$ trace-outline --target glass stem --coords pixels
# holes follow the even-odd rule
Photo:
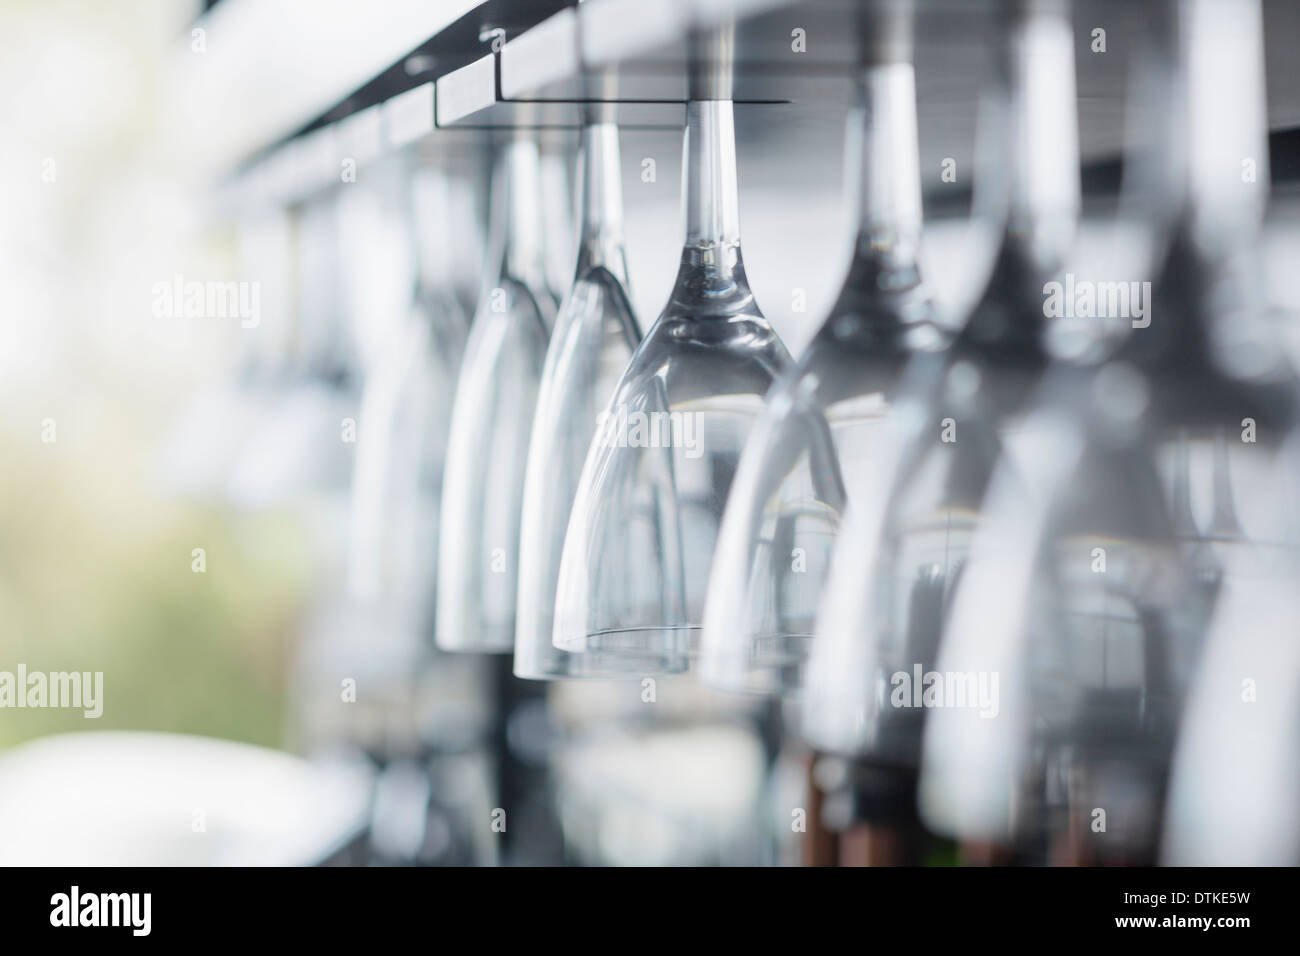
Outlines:
[[[623,241],[623,211],[620,154],[618,128],[613,122],[592,122],[583,126],[581,148],[581,217],[577,272],[579,278],[595,268],[605,267],[626,289],[628,283]]]
[[[1236,286],[1232,305],[1243,314],[1254,310],[1251,256],[1240,254],[1253,246],[1267,200],[1269,179],[1263,68],[1263,25],[1259,0],[1166,0],[1152,5],[1145,54],[1143,112],[1155,118],[1158,130],[1138,156],[1135,195],[1147,196],[1156,208],[1144,211],[1164,234],[1155,236],[1163,260],[1155,265],[1159,280],[1153,296],[1159,310],[1150,329],[1131,335],[1127,344],[1129,358],[1185,379],[1195,370],[1217,369],[1215,336],[1231,318],[1216,302],[1215,286]]]
[[[1063,3],[1056,0],[1016,0],[1008,3],[991,92],[980,126],[980,155],[976,195],[982,217],[1002,223],[1002,234],[984,292],[962,333],[964,341],[1004,353],[1044,358],[1043,285],[1062,270],[1074,237],[1080,206],[1080,177],[1072,29]]]
[[[1026,261],[1045,272],[1055,271],[1063,260],[1074,233],[1080,205],[1079,158],[1073,39],[1064,4],[1042,0],[1021,0],[1007,25],[997,72],[996,108],[1004,114],[999,137],[990,145],[999,155],[979,171],[997,182],[1005,199],[1004,246],[1013,245]]]
[[[686,223],[686,236],[678,276],[664,317],[689,317],[694,320],[725,319],[742,312],[760,318],[745,276],[740,247],[735,139],[732,101],[724,99],[688,100],[683,165],[683,205]]]
[[[408,227],[411,232],[418,259],[418,279],[420,287],[427,291],[450,291],[452,287],[451,263],[453,259],[451,243],[453,217],[450,212],[450,187],[446,173],[437,167],[425,165],[416,167],[412,176],[411,217]]]
[[[693,100],[688,103],[684,157],[684,203],[686,219],[686,245],[703,250],[715,247],[719,250],[738,245],[740,240],[733,107],[730,100]],[[726,256],[721,256],[720,264],[725,263]]]
[[[536,142],[519,137],[505,146],[497,160],[493,190],[493,222],[492,257],[489,261],[494,267],[485,273],[488,283],[511,279],[539,292],[547,287],[545,262],[539,154]],[[491,301],[490,288],[484,300]]]
[[[1181,5],[1181,84],[1186,91],[1183,114],[1176,120],[1185,126],[1185,136],[1174,141],[1183,143],[1192,226],[1202,247],[1213,250],[1232,249],[1257,229],[1267,198],[1269,177],[1266,132],[1262,11],[1258,0],[1189,0]],[[1247,160],[1255,166],[1253,182],[1248,183],[1243,169]]]
[[[915,273],[922,225],[922,212],[914,71],[911,64],[899,62],[866,67],[860,80],[861,108],[850,121],[846,170],[849,192],[857,198],[856,257],[882,274],[902,271]]]

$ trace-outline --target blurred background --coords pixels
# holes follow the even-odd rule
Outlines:
[[[369,255],[390,266],[386,235],[338,196],[352,186],[300,180],[301,194],[279,204],[255,198],[284,184],[256,164],[284,144],[492,53],[492,27],[512,39],[566,4],[306,0],[117,0],[5,0],[0,5],[0,656],[0,670],[103,672],[103,716],[88,720],[78,708],[6,708],[0,712],[0,863],[793,864],[811,857],[802,814],[848,773],[842,762],[814,755],[784,728],[783,704],[710,692],[686,676],[643,682],[526,683],[510,677],[508,658],[437,653],[398,601],[377,609],[346,587],[356,442],[346,428],[360,417],[372,323],[353,303],[377,300],[363,285]],[[771,103],[737,103],[738,172],[747,269],[756,300],[796,356],[835,300],[849,258],[853,219],[841,183],[850,72],[831,61],[795,77],[766,76]],[[960,14],[933,4],[938,33],[917,44],[918,105],[926,217],[922,262],[945,312],[957,313],[976,291],[989,250],[988,232],[970,218],[977,90],[987,68],[985,50],[961,38]],[[1076,274],[1102,273],[1123,251],[1123,227],[1113,220],[1127,109],[1123,3],[1085,3],[1075,8],[1085,202]],[[647,330],[670,292],[681,248],[681,119],[628,125],[621,137],[628,266],[637,321]],[[457,176],[440,219],[415,224],[424,248],[442,251],[463,309],[473,310],[482,271],[489,131],[431,128],[407,152]],[[1297,168],[1279,161],[1261,246],[1272,307],[1300,310]],[[160,294],[187,281],[256,283],[257,323],[158,307]],[[573,127],[548,130],[542,152],[555,161],[556,269],[562,289],[572,273],[572,180],[578,134]],[[1286,81],[1289,11],[1269,4],[1269,123],[1275,130],[1300,126],[1300,89]],[[744,4],[673,4],[661,46],[636,54],[661,63],[692,29]],[[754,4],[781,49],[818,4]],[[1089,58],[1092,22],[1111,24],[1111,59]],[[945,158],[956,160],[955,183],[939,175]],[[809,58],[827,48],[814,29]]]

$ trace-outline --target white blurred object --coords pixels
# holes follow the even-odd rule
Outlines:
[[[1228,568],[1210,629],[1202,665],[1186,709],[1170,786],[1163,845],[1163,863],[1175,865],[1220,866],[1292,866],[1300,862],[1300,752],[1296,747],[1300,713],[1300,641],[1296,640],[1297,604],[1293,573],[1260,575],[1257,567]],[[1235,551],[1237,563],[1259,561],[1260,551]]]
[[[338,195],[324,195],[310,201],[299,212],[297,243],[297,316],[291,354],[261,399],[261,419],[238,454],[230,476],[228,494],[237,505],[249,508],[273,507],[304,494],[342,495],[350,481],[354,445],[346,436],[346,420],[356,416],[356,399],[349,382],[352,362],[340,285],[345,260],[340,245]]]
[[[228,493],[236,505],[248,508],[272,507],[306,494],[338,494],[346,487],[351,470],[352,445],[343,439],[344,420],[355,414],[355,403],[349,394],[323,382],[305,381],[297,385],[268,389],[259,408],[251,417],[255,425],[241,450],[229,481]]]
[[[313,763],[275,751],[240,743],[181,735],[123,732],[52,735],[0,755],[0,866],[108,866],[171,865],[294,866],[319,864],[364,832],[369,818],[372,773],[362,765]]]
[[[609,865],[666,866],[737,862],[729,857],[736,846],[754,846],[753,833],[765,772],[762,747],[752,733],[737,727],[707,725],[635,735],[621,732],[589,738],[567,749],[561,760],[557,783],[566,840],[585,862]]]
[[[240,328],[240,356],[232,377],[200,391],[180,414],[161,447],[159,468],[167,485],[189,495],[219,498],[227,493],[233,467],[239,462],[239,453],[265,416],[266,385],[285,370],[292,348],[293,291],[295,283],[295,232],[292,215],[286,210],[274,209],[243,217],[238,226],[237,276],[258,285],[261,313],[256,327]]]
[[[573,175],[577,165],[571,154],[568,143],[542,151],[540,167],[543,213],[547,231],[545,255],[548,284],[553,289],[566,290],[572,285],[576,247]]]

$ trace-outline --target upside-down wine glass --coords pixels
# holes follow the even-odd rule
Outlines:
[[[709,567],[725,502],[744,442],[774,378],[791,364],[788,353],[755,303],[744,273],[738,221],[734,123],[730,84],[730,39],[722,34],[710,60],[695,70],[686,115],[683,185],[686,235],[679,271],[668,304],[631,359],[600,422],[582,472],[567,529],[558,580],[553,641],[564,652],[595,652],[632,658],[646,670],[685,671],[697,647]]]
[[[1046,402],[1040,426],[1024,444],[1043,465],[1029,488],[999,473],[966,578],[957,595],[940,671],[1000,674],[1000,718],[991,722],[959,709],[936,712],[927,730],[922,791],[924,814],[934,826],[964,838],[997,843],[1040,861],[1152,863],[1156,858],[1174,740],[1211,611],[1229,568],[1242,569],[1240,555],[1275,533],[1268,523],[1274,460],[1291,416],[1295,385],[1274,331],[1258,320],[1248,265],[1266,189],[1241,181],[1241,158],[1261,155],[1263,107],[1259,5],[1210,0],[1154,4],[1145,55],[1150,96],[1166,126],[1156,150],[1138,155],[1141,193],[1153,202],[1151,231],[1159,237],[1145,316],[1135,323],[1114,362]]]
[[[555,647],[552,638],[555,596],[565,532],[584,460],[600,416],[641,338],[630,304],[623,238],[621,169],[617,126],[613,121],[611,106],[589,105],[581,137],[580,233],[575,277],[559,311],[546,358],[534,416],[524,490],[519,551],[519,578],[514,667],[515,676],[538,679],[643,675],[635,658],[610,657],[596,650],[573,654]]]
[[[907,360],[919,351],[934,351],[948,344],[917,263],[922,217],[914,71],[910,59],[908,10],[897,5],[871,20],[867,34],[873,44],[857,82],[858,102],[849,119],[845,176],[857,218],[849,271],[834,307],[795,368],[774,386],[748,440],[730,492],[710,576],[701,645],[700,679],[721,689],[766,692],[796,691],[814,628],[814,616],[849,489],[862,486],[861,472],[880,467],[879,437]]]
[[[1043,288],[1060,271],[1073,236],[1079,205],[1078,155],[1072,40],[1064,2],[1022,0],[1002,5],[998,53],[981,125],[977,196],[1003,224],[991,273],[955,342],[936,363],[924,355],[912,364],[891,424],[880,466],[866,473],[836,543],[829,579],[819,609],[802,710],[804,737],[819,748],[855,758],[856,794],[863,815],[890,849],[883,862],[915,861],[925,851],[926,837],[918,822],[915,800],[924,710],[915,705],[921,688],[908,686],[934,665],[951,595],[960,576],[990,475],[1027,410],[1027,403],[1051,359],[1044,317]]]
[[[451,425],[442,503],[439,549],[436,642],[444,650],[474,652],[510,652],[514,646],[520,516],[528,442],[541,371],[557,304],[546,280],[538,146],[520,132],[500,150],[493,173],[491,239],[483,287],[461,367]]]
[[[350,217],[363,240],[357,245],[359,282],[350,306],[361,324],[389,328],[376,343],[366,372],[357,427],[357,448],[353,479],[349,590],[354,599],[397,616],[418,635],[432,634],[440,499],[455,385],[468,330],[450,279],[448,184],[446,173],[431,164],[417,165],[413,156],[401,153],[373,169],[355,191],[369,200]]]

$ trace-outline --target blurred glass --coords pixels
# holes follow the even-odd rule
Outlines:
[[[229,495],[240,506],[256,508],[273,506],[303,493],[340,499],[348,485],[352,465],[351,446],[341,441],[340,426],[355,410],[358,355],[347,326],[343,261],[346,234],[341,207],[344,191],[337,189],[308,198],[296,211],[297,300],[290,352],[261,389],[262,419],[238,454],[230,478]]]
[[[1300,614],[1295,583],[1300,574],[1300,536],[1293,505],[1300,493],[1300,437],[1292,436],[1283,452],[1279,483],[1271,498],[1277,508],[1274,537],[1233,550],[1225,564],[1217,602],[1207,635],[1204,654],[1191,687],[1173,762],[1163,833],[1161,863],[1179,866],[1293,866],[1300,863],[1300,647],[1293,626]]]
[[[710,576],[701,647],[700,679],[721,689],[775,692],[798,689],[814,628],[814,616],[846,502],[846,489],[859,489],[865,482],[862,473],[883,466],[879,438],[907,361],[917,350],[934,351],[947,343],[916,261],[922,222],[914,72],[906,39],[889,51],[890,57],[868,65],[858,79],[858,104],[849,119],[845,185],[858,213],[849,272],[832,311],[792,373],[774,386],[748,440],[731,489]],[[881,18],[873,25],[896,34],[906,31],[905,14],[895,8],[892,19]]]
[[[545,249],[547,282],[550,289],[567,290],[571,281],[573,264],[579,237],[574,231],[575,205],[581,194],[575,193],[573,176],[578,164],[570,137],[567,133],[558,141],[543,141],[540,150],[540,173],[543,222],[547,228]]]
[[[1027,411],[1028,403],[1049,361],[1043,287],[1059,272],[1073,235],[1079,200],[1078,159],[1071,29],[1060,3],[1012,4],[1000,25],[1000,52],[981,125],[982,162],[977,196],[1004,225],[990,277],[955,342],[939,361],[923,356],[911,366],[877,467],[866,473],[837,542],[808,670],[803,733],[812,744],[833,752],[861,755],[912,774],[918,763],[923,710],[890,704],[897,677],[932,668],[952,594],[961,573],[989,477]]]
[[[1261,154],[1262,84],[1258,83],[1259,9],[1253,5],[1197,0],[1153,6],[1146,53],[1148,90],[1167,117],[1157,150],[1135,154],[1144,196],[1157,199],[1151,222],[1157,252],[1144,315],[1136,318],[1118,359],[1091,381],[1059,382],[1041,422],[1025,432],[1020,460],[1048,461],[1025,481],[1009,467],[1000,468],[965,578],[958,592],[939,671],[999,675],[1002,694],[998,720],[983,720],[969,711],[941,710],[928,723],[923,793],[926,816],[937,827],[970,839],[993,840],[1042,861],[1150,863],[1156,858],[1170,757],[1209,611],[1235,553],[1272,534],[1268,521],[1276,451],[1290,419],[1295,386],[1274,331],[1262,324],[1249,265],[1263,186],[1242,197],[1238,156]],[[1233,78],[1207,83],[1201,73],[1225,71]],[[1218,155],[1214,174],[1197,168]],[[1109,815],[1101,829],[1095,825],[1098,808]]]
[[[438,577],[437,645],[444,650],[506,652],[514,647],[520,517],[529,435],[546,348],[555,316],[556,300],[546,283],[538,149],[536,143],[520,137],[501,148],[493,174],[491,238],[484,283],[459,376],[444,483]]]
[[[431,633],[441,489],[456,378],[467,334],[467,319],[461,311],[449,276],[449,238],[456,226],[449,213],[447,176],[435,167],[411,168],[409,157],[402,156],[373,171],[351,191],[361,205],[350,218],[359,260],[349,264],[356,275],[354,296],[348,300],[357,324],[376,339],[367,363],[357,428],[352,497],[352,543],[349,558],[349,586],[353,597],[363,602],[397,602],[413,616],[412,625],[418,634]]]

